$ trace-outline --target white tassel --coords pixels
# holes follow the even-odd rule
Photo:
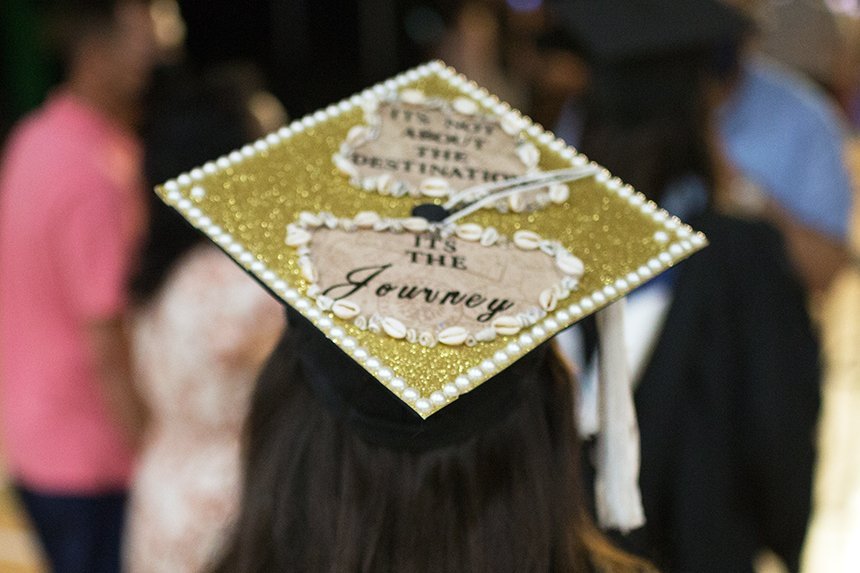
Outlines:
[[[625,532],[644,525],[645,519],[638,482],[640,456],[638,427],[633,400],[631,383],[624,340],[624,300],[622,299],[600,311],[596,316],[600,339],[599,370],[600,431],[597,439],[595,492],[598,523],[601,527],[615,529]]]

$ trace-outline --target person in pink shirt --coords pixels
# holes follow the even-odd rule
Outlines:
[[[130,480],[135,450],[146,417],[130,380],[127,340],[123,327],[129,277],[145,220],[140,151],[132,127],[154,58],[154,39],[147,5],[140,0],[89,0],[67,3],[70,10],[56,12],[55,24],[68,68],[66,82],[34,113],[13,129],[0,165],[0,420],[5,461],[55,572],[118,572],[126,489]]]

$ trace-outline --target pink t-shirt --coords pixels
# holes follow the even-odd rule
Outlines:
[[[144,218],[140,149],[135,139],[94,109],[68,93],[60,92],[16,128],[9,140],[0,169],[0,390],[0,419],[6,463],[13,476],[27,486],[45,492],[87,494],[127,487],[134,458],[121,430],[109,414],[83,333],[85,324],[119,315],[125,309],[128,277]]]

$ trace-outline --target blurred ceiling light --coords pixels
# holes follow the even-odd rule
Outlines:
[[[507,0],[507,4],[511,10],[518,12],[534,12],[543,6],[543,0]]]
[[[179,6],[176,0],[152,0],[150,7],[151,16],[153,21],[156,38],[159,48],[165,51],[171,51],[179,49],[184,42],[186,34],[186,27],[181,15]]]

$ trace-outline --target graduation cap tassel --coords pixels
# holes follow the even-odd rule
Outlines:
[[[599,373],[600,430],[597,441],[596,460],[597,466],[595,487],[597,518],[601,527],[615,529],[625,532],[643,525],[645,521],[638,481],[640,457],[638,428],[633,400],[631,383],[624,342],[624,299],[605,308],[596,315],[600,338]]]

